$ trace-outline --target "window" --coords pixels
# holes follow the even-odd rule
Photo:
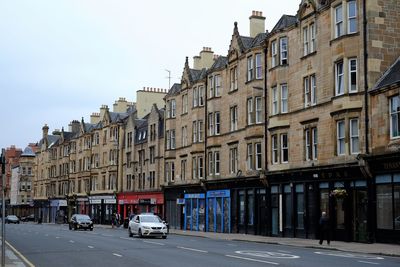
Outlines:
[[[254,66],[253,57],[251,56],[247,58],[247,81],[250,81],[254,79]]]
[[[209,78],[209,98],[215,97],[214,96],[214,78],[215,77],[211,76]]]
[[[173,99],[170,101],[171,105],[171,117],[174,118],[176,117],[176,101],[177,100]]]
[[[232,91],[238,89],[238,73],[236,65],[235,67],[233,67],[230,71],[230,90]]]
[[[175,177],[175,167],[174,162],[172,162],[170,163],[171,173],[171,181],[174,181]]]
[[[313,128],[307,128],[305,131],[305,157],[307,161],[314,160],[318,159],[317,158],[318,153],[317,149],[318,141],[317,132],[317,128],[315,127],[311,127]]]
[[[359,152],[359,134],[358,119],[350,119],[350,140],[351,154],[358,154]]]
[[[309,39],[308,26],[307,26],[303,28],[303,45],[304,55],[307,55],[309,52]]]
[[[230,173],[232,174],[236,174],[238,170],[238,152],[237,147],[233,147],[235,148],[230,148],[229,159],[229,165]]]
[[[260,170],[262,167],[262,148],[261,143],[256,143],[255,146],[255,166],[256,170]]]
[[[182,160],[181,161],[181,180],[186,180],[186,159]]]
[[[335,91],[336,95],[340,95],[344,94],[344,77],[343,62],[341,61],[342,62],[337,62],[335,65]]]
[[[349,34],[357,32],[357,10],[356,1],[354,0],[347,2],[348,12],[348,20],[347,33]]]
[[[305,107],[308,107],[316,104],[316,84],[315,75],[310,75],[312,76],[305,77],[304,79],[304,83],[305,99],[304,97],[305,103]]]
[[[280,135],[281,139],[281,162],[283,163],[287,163],[288,161],[289,152],[288,145],[288,135],[285,133]]]
[[[208,175],[213,175],[214,170],[213,167],[213,152],[208,152]]]
[[[214,173],[215,175],[219,175],[220,173],[220,155],[219,151],[215,151],[214,154]]]
[[[358,88],[357,87],[357,59],[353,58],[351,59],[349,59],[349,92],[357,92]]]
[[[215,131],[215,135],[219,135],[220,133],[220,112],[215,112],[214,115]]]
[[[342,36],[344,32],[343,29],[343,12],[342,5],[340,5],[335,8],[335,38]]]
[[[182,113],[184,114],[188,112],[188,96],[189,95],[185,94],[183,95],[182,96]]]
[[[276,40],[271,42],[271,66],[274,67],[278,65],[278,60],[277,49],[277,45]]]
[[[255,107],[256,111],[255,115],[256,115],[255,121],[256,119],[256,123],[262,123],[262,99],[261,97],[257,97],[256,96],[255,101],[256,106]]]
[[[247,101],[247,121],[248,125],[250,125],[254,123],[253,106],[253,99],[251,98],[250,97]]]
[[[174,149],[176,148],[175,134],[175,130],[170,130],[170,141],[171,147],[169,148]]]
[[[287,113],[288,111],[288,91],[287,84],[282,84],[281,87],[281,113]]]
[[[247,144],[247,169],[249,170],[253,170],[253,144]]]
[[[278,95],[277,88],[276,86],[272,88],[272,115],[274,115],[278,114]]]
[[[209,113],[208,116],[208,126],[209,134],[210,136],[214,135],[214,115],[213,113]]]
[[[192,134],[192,143],[197,143],[197,121],[193,121],[192,132],[193,136]]]
[[[198,90],[196,86],[194,89],[193,87],[193,107],[197,107],[198,105]]]
[[[204,101],[205,91],[204,86],[200,86],[198,89],[199,99],[198,104],[199,106],[203,106],[204,105]]]
[[[400,225],[399,221],[400,215],[400,173],[395,173],[391,174],[381,175],[376,176],[376,192],[377,228],[380,229],[396,230],[400,230]]]
[[[188,146],[187,145],[187,126],[183,126],[182,129],[182,137],[181,135],[182,141],[181,140],[182,147]]]
[[[238,117],[237,106],[234,106],[230,108],[230,130],[233,131],[237,130],[238,124]]]
[[[221,92],[221,79],[220,75],[216,75],[214,76],[215,84],[215,95],[216,97],[220,96]]]
[[[192,179],[196,179],[198,177],[197,174],[198,174],[197,169],[197,159],[196,157],[192,157]]]
[[[204,171],[203,173],[204,168],[203,161],[203,157],[198,157],[198,178],[203,178],[204,176]]]
[[[255,56],[255,60],[256,74],[256,79],[262,79],[262,60],[261,53],[257,53]]]
[[[166,131],[166,138],[167,136],[166,141],[166,149],[169,150],[170,148],[170,143],[171,139],[170,141],[170,136],[169,132],[171,131],[167,130]]]
[[[400,96],[398,95],[393,97],[392,96],[389,100],[390,104],[390,138],[396,138],[400,137]]]
[[[272,164],[277,164],[279,162],[278,159],[278,140],[277,135],[273,135],[271,136],[272,142],[271,140],[272,150]]]
[[[280,64],[282,65],[284,65],[288,64],[288,48],[287,37],[284,37],[280,39]]]
[[[337,155],[344,155],[345,153],[345,121],[343,120],[337,122]]]
[[[200,120],[198,122],[198,142],[202,142],[203,141],[203,137],[204,127],[203,122],[204,121]]]
[[[316,49],[316,29],[315,24],[310,24],[309,28],[310,34],[310,50],[309,52],[311,53],[315,51]]]

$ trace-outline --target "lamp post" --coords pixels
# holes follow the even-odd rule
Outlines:
[[[3,267],[5,266],[5,197],[6,189],[5,184],[6,186],[5,179],[5,149],[2,149],[1,159],[1,163],[2,167],[1,166],[2,182],[2,259],[1,263]]]

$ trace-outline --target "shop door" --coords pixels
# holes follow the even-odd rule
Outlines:
[[[267,226],[266,228],[267,222],[267,215],[266,210],[267,212],[265,189],[258,189],[257,192],[256,198],[257,212],[256,216],[257,220],[256,227],[256,234],[259,235],[267,235]]]
[[[353,199],[352,198],[353,206],[353,221],[352,219],[353,240],[357,242],[368,242],[367,225],[367,220],[368,216],[367,211],[368,203],[367,188],[355,188],[352,195]]]

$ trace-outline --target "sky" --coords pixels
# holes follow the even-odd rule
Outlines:
[[[239,34],[249,37],[249,18],[253,10],[262,11],[266,21],[266,30],[271,30],[283,14],[295,15],[302,0],[216,0],[189,1],[179,0],[152,0],[147,1],[125,0],[16,0],[0,1],[0,149],[14,145],[23,149],[30,143],[36,143],[41,139],[43,125],[47,124],[51,132],[56,129],[68,129],[68,124],[73,120],[84,120],[89,122],[91,113],[98,112],[101,105],[105,104],[112,108],[112,104],[120,97],[124,97],[129,101],[135,101],[136,91],[146,87],[151,87],[168,89],[168,74],[167,70],[171,71],[171,85],[180,81],[186,56],[189,56],[189,65],[193,66],[192,58],[200,53],[203,47],[211,47],[215,54],[226,56],[233,32],[234,22],[238,22]]]

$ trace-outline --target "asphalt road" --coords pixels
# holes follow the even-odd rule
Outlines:
[[[396,267],[400,266],[400,258],[352,253],[348,253],[325,249],[319,250],[315,249],[247,242],[218,240],[196,237],[169,235],[167,239],[144,239],[136,237],[130,238],[126,229],[95,228],[93,232],[89,231],[70,231],[66,225],[24,223],[17,225],[6,225],[6,240],[31,262],[37,267],[88,266],[114,266],[158,266],[163,267],[172,266],[176,267],[183,266],[188,267],[197,266],[201,267],[226,266],[232,267],[241,266],[298,266],[303,267],[321,266],[325,267],[348,266],[356,267],[361,266],[375,266]]]

